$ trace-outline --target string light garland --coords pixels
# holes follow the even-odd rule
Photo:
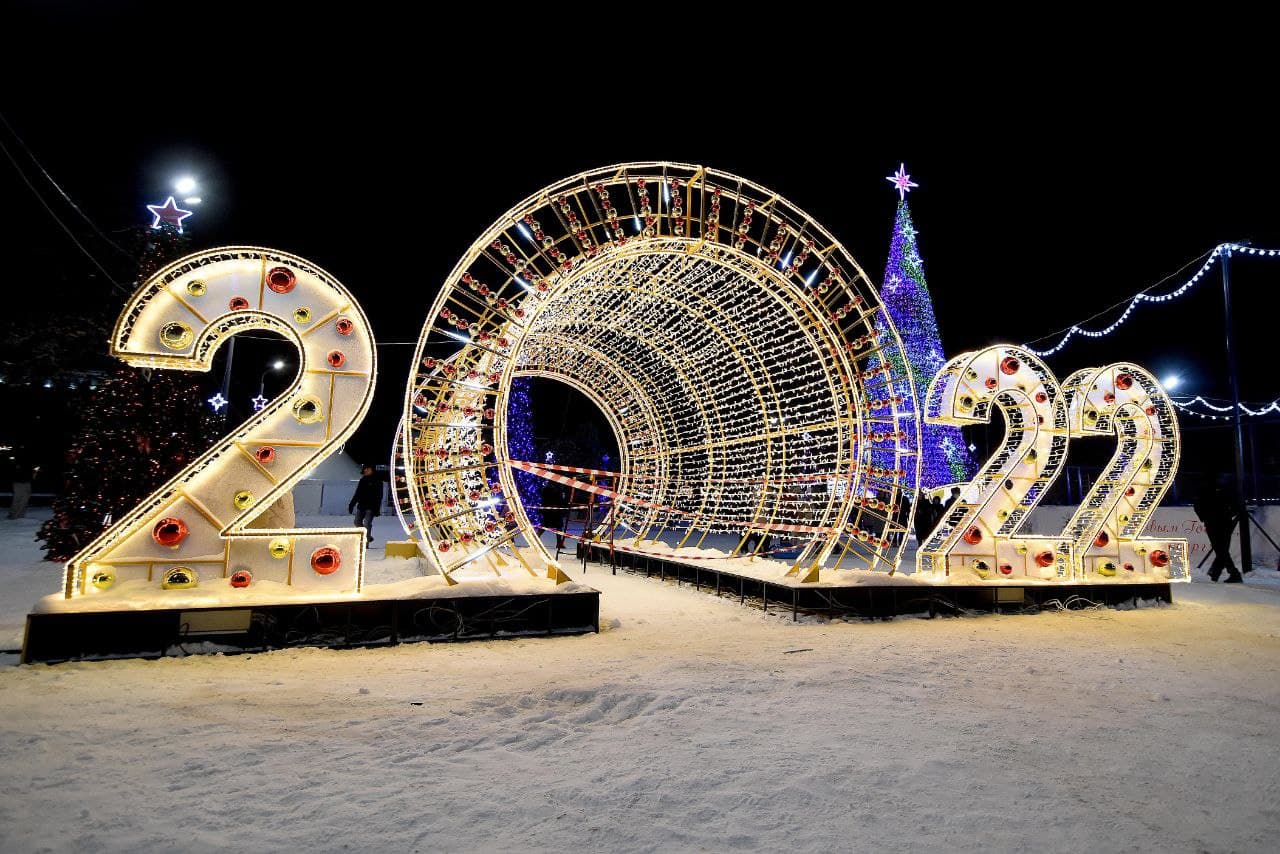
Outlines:
[[[1171,399],[1171,402],[1181,410],[1187,413],[1204,419],[1219,420],[1231,420],[1232,415],[1216,415],[1208,413],[1199,412],[1192,408],[1197,403],[1213,410],[1218,413],[1229,413],[1233,411],[1233,405],[1218,406],[1198,395],[1189,400],[1183,400]],[[1254,410],[1242,402],[1239,407],[1243,414],[1251,416],[1260,416],[1273,412],[1280,413],[1280,399],[1277,399]]]
[[[1193,276],[1172,292],[1159,295],[1152,295],[1142,292],[1135,295],[1130,301],[1119,318],[1107,327],[1096,330],[1086,330],[1077,325],[1069,326],[1056,345],[1045,350],[1038,350],[1027,344],[1022,345],[1026,350],[1040,357],[1050,356],[1063,349],[1073,336],[1078,335],[1091,338],[1100,338],[1109,335],[1126,322],[1137,306],[1144,302],[1157,303],[1170,301],[1183,295],[1208,274],[1213,265],[1227,252],[1264,257],[1275,257],[1280,255],[1280,249],[1261,249],[1233,243],[1225,243],[1217,246],[1209,253],[1209,257]]]

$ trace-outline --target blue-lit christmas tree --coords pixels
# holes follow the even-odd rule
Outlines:
[[[530,395],[531,377],[515,377],[512,382],[507,412],[507,446],[510,460],[541,462],[535,459],[534,423]],[[513,472],[520,500],[531,524],[539,527],[542,523],[541,504],[544,479],[528,471],[517,469]]]
[[[900,195],[892,241],[881,290],[881,301],[902,341],[907,365],[897,365],[910,370],[919,400],[905,403],[907,408],[922,412],[921,403],[932,379],[945,363],[941,341],[930,294],[925,281],[922,259],[917,246],[917,233],[913,226],[906,195],[916,185],[901,164],[898,173],[888,178]],[[922,459],[920,488],[931,489],[948,484],[968,481],[977,471],[958,426],[922,424],[923,435],[910,437],[910,444],[920,449]],[[914,431],[914,422],[905,422],[907,430]]]

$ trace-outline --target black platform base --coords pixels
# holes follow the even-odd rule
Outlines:
[[[894,584],[847,586],[819,586],[765,581],[708,566],[681,562],[635,552],[611,551],[606,547],[594,546],[578,549],[578,558],[600,563],[604,571],[625,570],[681,585],[687,584],[711,594],[736,598],[741,602],[789,612],[795,620],[800,614],[888,619],[898,615],[920,614],[937,615],[958,614],[974,611],[1007,612],[1037,611],[1045,607],[1084,608],[1096,605],[1112,606],[1148,602],[1173,603],[1170,583],[1113,584],[963,585]]]
[[[409,642],[443,642],[528,636],[581,634],[599,631],[599,592],[591,590],[568,593],[377,600],[348,603],[267,605],[237,608],[28,614],[22,657],[23,663],[176,655],[198,652],[251,652],[302,646],[339,648],[390,645]]]

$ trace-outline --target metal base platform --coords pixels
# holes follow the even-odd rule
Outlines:
[[[1084,608],[1096,605],[1112,606],[1148,602],[1172,603],[1171,583],[1108,584],[972,585],[886,584],[881,585],[815,586],[795,582],[783,583],[763,580],[707,566],[633,552],[615,551],[594,544],[589,550],[578,548],[578,557],[602,564],[603,571],[626,571],[694,587],[713,595],[738,598],[742,603],[791,612],[794,621],[801,615],[848,616],[886,620],[898,615],[924,614],[935,615],[961,614],[973,611],[1002,612],[1036,611],[1043,607]]]
[[[380,646],[411,642],[446,642],[513,637],[580,634],[599,631],[599,591],[589,590],[568,593],[369,600],[345,603],[266,605],[248,607],[28,614],[21,661],[27,663],[137,657],[152,658],[196,652],[243,653],[302,646],[340,648]]]

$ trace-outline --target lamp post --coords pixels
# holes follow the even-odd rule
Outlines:
[[[281,370],[286,367],[286,362],[282,359],[277,359],[263,371],[260,377],[260,384],[258,396],[251,401],[254,407],[254,411],[259,411],[267,404],[267,399],[265,396],[265,379],[268,373]]]

